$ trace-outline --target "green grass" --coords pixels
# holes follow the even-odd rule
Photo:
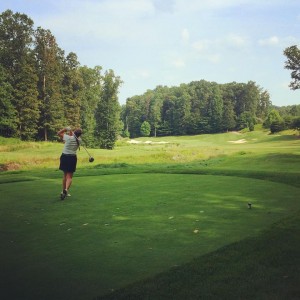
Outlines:
[[[133,300],[144,299],[170,299],[174,300],[187,299],[262,299],[266,300],[299,299],[300,295],[299,278],[299,271],[300,259],[299,255],[300,235],[300,212],[276,223],[272,227],[258,235],[221,248],[206,255],[200,256],[187,263],[169,270],[146,280],[141,281],[97,299],[114,300],[129,299]]]
[[[1,294],[10,299],[182,299],[299,299],[299,246],[300,139],[293,135],[273,136],[261,131],[248,133],[232,133],[185,137],[141,138],[139,144],[130,144],[123,139],[113,151],[90,149],[96,161],[90,164],[84,151],[80,151],[78,167],[71,192],[72,197],[62,202],[59,198],[62,174],[58,170],[58,160],[62,145],[57,143],[23,143],[0,139],[0,166],[15,164],[15,171],[0,172],[0,232]],[[246,143],[232,143],[244,139]],[[248,202],[252,202],[252,209],[248,209]],[[151,140],[152,144],[144,142]]]

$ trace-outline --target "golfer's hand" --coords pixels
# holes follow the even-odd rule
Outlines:
[[[71,131],[71,127],[70,126],[66,126],[68,127],[65,127],[66,132],[67,131]]]

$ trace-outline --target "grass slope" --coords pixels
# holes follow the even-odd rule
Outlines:
[[[293,300],[300,299],[300,258],[299,254],[300,244],[300,212],[297,213],[275,224],[260,235],[226,246],[208,254],[197,258],[188,263],[160,274],[152,278],[129,286],[102,297],[96,298],[100,300],[129,299],[133,300],[144,299],[192,299],[250,299],[281,300],[286,299]]]

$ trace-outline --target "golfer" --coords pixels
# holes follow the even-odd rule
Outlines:
[[[64,143],[64,147],[60,159],[60,164],[59,169],[64,172],[62,183],[62,191],[60,196],[62,201],[65,199],[71,186],[72,182],[73,174],[76,170],[77,161],[77,157],[76,153],[80,146],[82,130],[79,128],[73,132],[70,127],[66,127],[57,132],[58,136],[62,139]]]

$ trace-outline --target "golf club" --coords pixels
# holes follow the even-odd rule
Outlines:
[[[81,145],[85,150],[87,153],[89,157],[89,162],[93,162],[94,160],[94,159],[90,154],[84,145]],[[72,130],[74,137],[75,135],[76,140],[80,143],[80,142],[74,132]]]

